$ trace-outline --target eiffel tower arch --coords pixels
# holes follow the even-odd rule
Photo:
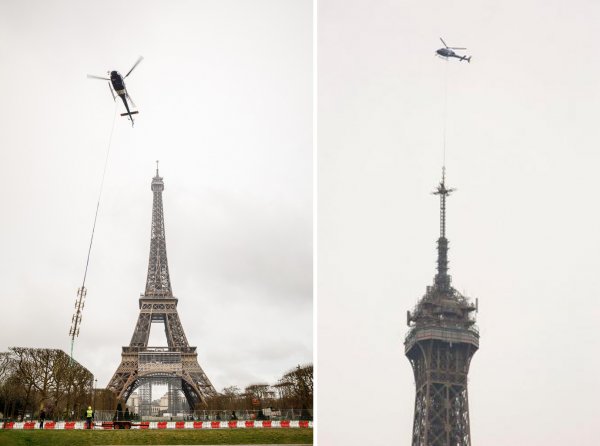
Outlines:
[[[163,179],[159,174],[157,165],[156,175],[152,180],[151,187],[153,199],[150,252],[145,292],[139,298],[139,316],[129,345],[122,348],[121,362],[107,387],[115,393],[119,399],[126,401],[136,389],[140,388],[140,415],[149,415],[152,385],[167,385],[169,398],[169,412],[179,410],[180,402],[176,396],[179,392],[183,393],[190,410],[206,405],[206,399],[217,393],[199,363],[196,347],[190,346],[184,332],[177,310],[178,299],[173,296],[167,260],[162,194],[164,187]],[[151,323],[163,323],[168,346],[148,346]]]

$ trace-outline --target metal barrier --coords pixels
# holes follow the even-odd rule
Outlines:
[[[116,426],[120,429],[218,429],[267,429],[292,428],[309,429],[314,427],[313,421],[299,420],[283,420],[243,421],[238,420],[234,421],[152,421],[125,423]],[[42,427],[36,422],[5,422],[0,425],[0,429],[11,430],[77,430],[88,429],[87,424],[81,421],[66,421],[60,422],[50,421],[46,421]],[[98,430],[115,429],[115,424],[110,423],[94,423],[90,429]]]
[[[312,420],[312,409],[274,409],[266,408],[261,410],[198,410],[191,413],[194,419],[204,421],[228,421],[233,419],[242,420]],[[235,418],[232,416],[235,412]]]
[[[224,421],[239,420],[243,421],[280,420],[312,420],[312,409],[274,409],[266,408],[261,410],[205,410],[189,411],[172,414],[165,413],[158,416],[145,416],[141,417],[135,414],[130,415],[128,419],[134,421]],[[116,411],[99,410],[94,413],[94,422],[113,421]],[[120,419],[126,419],[123,411],[120,416]]]

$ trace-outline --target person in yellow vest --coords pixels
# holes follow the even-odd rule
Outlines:
[[[88,406],[88,408],[86,412],[86,417],[87,429],[91,429],[92,427],[93,410],[92,410],[91,406]]]

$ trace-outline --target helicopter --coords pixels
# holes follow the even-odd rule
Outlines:
[[[457,55],[453,50],[466,50],[466,48],[450,47],[446,44],[444,40],[440,37],[441,42],[444,44],[444,48],[441,48],[436,51],[436,54],[442,57],[447,59],[451,57],[457,58],[461,61],[465,60],[470,63],[471,57]]]
[[[125,76],[123,76],[117,71],[112,71],[106,72],[111,76],[109,78],[87,74],[88,78],[104,80],[109,81],[109,87],[114,100],[116,100],[116,95],[118,95],[122,100],[127,111],[126,113],[122,113],[121,116],[128,116],[131,121],[133,128],[134,121],[132,115],[140,113],[137,111],[131,111],[129,107],[128,100],[133,107],[137,107],[126,90],[124,79],[128,77],[131,73],[143,59],[141,55],[133,66]]]

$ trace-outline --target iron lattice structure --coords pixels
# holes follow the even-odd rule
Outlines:
[[[445,236],[446,222],[446,198],[454,190],[446,188],[444,172],[442,180],[434,193],[440,196],[440,235],[438,242],[437,272],[433,286],[428,286],[425,294],[418,303],[412,313],[407,311],[407,324],[411,327],[405,339],[405,353],[412,365],[416,387],[414,418],[411,446],[471,446],[467,382],[470,362],[479,345],[479,335],[473,314],[477,307],[451,286],[451,278],[448,274],[448,241]]]
[[[145,293],[140,296],[139,301],[140,314],[130,344],[122,349],[122,359],[108,386],[119,398],[126,401],[134,390],[141,386],[140,396],[146,395],[147,388],[153,384],[167,384],[171,395],[172,389],[182,390],[191,410],[206,404],[206,398],[215,395],[216,391],[199,364],[195,347],[190,347],[177,312],[178,299],[173,296],[167,260],[162,194],[164,187],[163,178],[159,176],[157,166],[156,175],[152,180],[153,202],[150,252]],[[164,324],[167,346],[157,347],[147,346],[152,322]],[[150,401],[141,401],[142,406]]]

